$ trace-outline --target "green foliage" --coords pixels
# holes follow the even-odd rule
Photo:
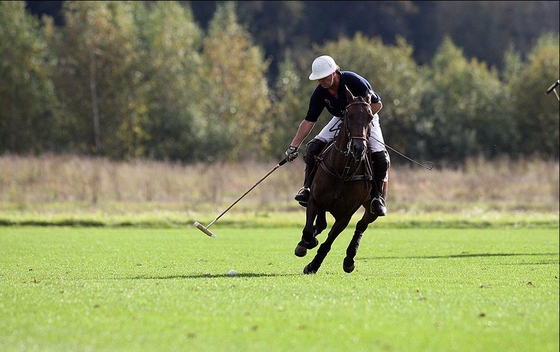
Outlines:
[[[513,111],[514,123],[519,135],[523,136],[522,140],[515,148],[521,155],[532,156],[548,159],[559,159],[559,131],[560,111],[558,107],[558,102],[553,96],[544,95],[545,90],[560,76],[559,65],[559,34],[551,34],[541,37],[529,54],[527,64],[518,69],[508,81],[508,89],[512,95],[510,101]]]
[[[339,34],[337,38],[320,45],[308,42],[309,38],[290,37],[313,21],[304,21],[302,14],[322,6],[333,8],[339,4],[241,2],[219,2],[205,33],[195,22],[190,2],[63,2],[64,23],[55,27],[52,18],[37,19],[25,13],[24,2],[1,3],[0,26],[0,153],[23,153],[48,151],[100,155],[122,160],[140,157],[162,160],[199,161],[276,160],[286,147],[306,112],[309,96],[317,83],[307,79],[313,57],[323,54],[333,55],[343,70],[354,71],[368,79],[382,98],[384,106],[380,114],[387,144],[416,159],[426,159],[458,165],[473,157],[490,158],[536,156],[544,158],[558,158],[558,102],[542,93],[558,76],[558,33],[543,35],[530,51],[518,52],[528,43],[507,43],[501,72],[476,58],[470,58],[448,37],[443,40],[431,62],[419,66],[413,54],[426,49],[414,47],[404,39],[410,36],[396,36],[387,43],[359,32],[351,38],[329,25],[329,30]],[[432,10],[436,13],[421,20],[441,24],[458,37],[456,19],[481,13],[492,23],[504,23],[498,9],[515,12],[516,19],[526,21],[516,4],[460,4],[456,7],[441,3],[403,3],[397,5],[379,4],[379,12],[386,18],[403,19],[390,11],[399,8],[405,16],[418,17]],[[473,35],[465,41],[471,49],[474,44],[501,38],[494,26],[484,22],[476,31],[489,30],[488,36]],[[291,27],[273,30],[270,23],[254,14],[265,14],[278,11],[277,19]],[[264,52],[281,43],[287,45],[282,55],[265,59]],[[532,4],[523,10],[534,16],[544,7]],[[534,38],[540,26],[527,29]],[[342,9],[340,13],[348,15],[351,7]],[[359,13],[357,18],[369,18],[367,13]],[[327,31],[324,25],[314,28],[318,31]],[[324,116],[316,128],[330,119]],[[381,22],[374,26],[388,31]],[[397,156],[393,162],[407,162]],[[253,37],[249,29],[262,35]],[[280,61],[271,69],[270,63]]]
[[[25,1],[5,1],[0,3],[0,150],[8,150],[15,153],[44,152],[50,139],[50,133],[55,127],[52,123],[52,109],[55,105],[53,84],[50,79],[50,73],[51,67],[48,63],[48,52],[47,43],[39,28],[39,21],[25,12]]]
[[[201,97],[202,85],[196,72],[202,63],[200,51],[202,36],[202,32],[194,21],[190,7],[182,6],[175,2],[155,2],[148,8],[139,5],[136,13],[137,23],[144,55],[142,68],[148,119],[145,126],[148,139],[145,144],[147,149],[146,154],[151,158],[157,159],[192,160],[198,144],[195,122]]]
[[[147,106],[142,94],[143,88],[141,64],[142,53],[136,44],[138,39],[134,19],[135,2],[64,2],[65,25],[61,30],[61,42],[57,44],[60,71],[57,77],[57,90],[61,101],[65,108],[63,128],[70,139],[65,142],[75,143],[79,151],[83,153],[91,152],[95,154],[99,153],[119,159],[143,155],[143,142],[146,138],[144,127],[147,116]]]
[[[508,134],[511,130],[511,120],[503,116],[504,95],[497,71],[487,69],[486,64],[474,59],[468,60],[462,55],[462,50],[456,47],[450,39],[446,38],[442,46],[434,58],[431,67],[432,72],[428,78],[433,84],[423,97],[422,105],[424,112],[424,117],[430,125],[425,137],[425,143],[432,157],[438,160],[446,160],[452,163],[481,155],[492,158],[507,150],[511,146],[499,144],[509,139]]]
[[[240,22],[246,24],[247,28],[252,34],[257,45],[263,49],[272,62],[267,76],[271,79],[276,78],[281,71],[282,62],[290,58],[292,52],[299,52],[308,40],[305,36],[301,34],[301,24],[308,20],[305,11],[309,4],[303,1],[239,1],[237,4],[237,11]]]
[[[197,129],[200,134],[202,150],[207,156],[216,159],[235,160],[256,155],[262,145],[266,147],[266,135],[271,132],[264,129],[267,118],[266,114],[270,106],[268,95],[268,88],[265,76],[268,65],[263,59],[261,49],[253,44],[249,32],[238,23],[233,2],[227,2],[219,5],[209,27],[209,32],[203,42],[203,63],[198,74],[203,82],[203,95],[200,100],[200,109]]]
[[[268,130],[273,131],[269,136],[270,140],[269,147],[263,151],[269,155],[275,155],[280,153],[287,148],[293,138],[294,134],[305,115],[305,110],[307,106],[309,99],[302,91],[302,80],[306,80],[308,77],[302,77],[296,67],[295,63],[290,58],[286,58],[281,64],[279,70],[280,71],[274,88],[271,92],[271,108],[266,123],[270,126]]]

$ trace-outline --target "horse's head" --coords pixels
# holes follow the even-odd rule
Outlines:
[[[348,150],[356,160],[360,160],[364,155],[367,148],[367,142],[370,126],[373,116],[370,104],[371,102],[371,95],[368,94],[366,97],[354,96],[346,86],[346,92],[348,104],[346,108],[345,119],[344,123],[346,132],[348,137]]]

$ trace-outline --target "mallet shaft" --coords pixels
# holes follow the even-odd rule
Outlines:
[[[287,161],[286,160],[285,158],[283,161],[278,164],[263,177],[259,180],[241,196],[225,210],[210,223],[207,227],[209,227],[214,223],[220,218],[234,206],[250,192],[262,182],[266,178],[273,172]]]
[[[288,159],[284,159],[280,162],[263,177],[259,180],[231,205],[219,215],[210,223],[205,227],[197,221],[194,224],[195,226],[210,237],[214,238],[217,236],[207,229],[213,224],[220,218],[236,204],[265,179],[277,169],[286,163]]]

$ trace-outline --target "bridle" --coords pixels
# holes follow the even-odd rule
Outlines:
[[[351,145],[354,140],[361,140],[365,142],[367,141],[367,137],[362,135],[363,136],[352,136],[348,124],[348,119],[344,122],[345,127],[345,131],[347,135],[348,141],[347,146],[345,151],[340,149],[335,146],[336,150],[346,156],[348,156],[351,152]],[[344,118],[347,119],[347,118],[349,111],[348,111],[350,106],[359,105],[365,105],[368,112],[371,117],[372,115],[371,107],[368,102],[362,101],[356,101],[358,102],[353,102],[347,105],[344,114]],[[363,150],[365,154],[365,151],[367,148]]]

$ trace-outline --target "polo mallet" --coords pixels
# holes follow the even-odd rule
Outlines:
[[[232,204],[212,221],[206,227],[197,221],[194,222],[194,225],[200,230],[210,237],[214,238],[217,236],[208,229],[211,226],[219,219],[236,204],[258,185],[278,168],[286,163],[288,159],[284,159],[281,161],[263,177],[259,180],[240,197]]]
[[[554,92],[558,100],[560,101],[560,97],[558,93],[556,91],[556,86],[557,88],[560,84],[560,79],[559,79],[546,90],[546,94],[548,95],[551,91],[555,91]]]

